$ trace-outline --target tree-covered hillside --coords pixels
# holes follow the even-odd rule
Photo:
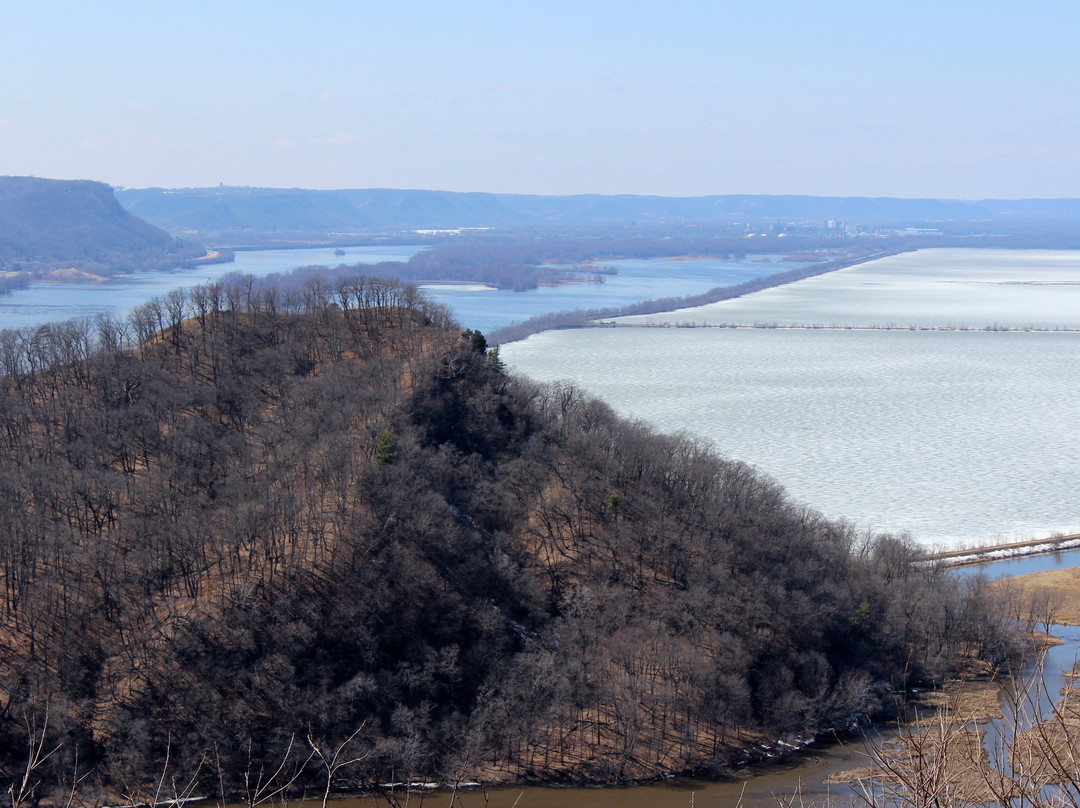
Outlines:
[[[0,177],[0,270],[37,270],[73,267],[106,275],[125,270],[174,267],[205,254],[203,247],[178,241],[165,232],[127,212],[117,201],[111,188],[100,182],[54,180],[31,177]]]
[[[58,750],[34,771],[35,797],[53,799],[79,775],[82,800],[151,799],[144,787],[165,769],[170,783],[198,782],[198,792],[251,795],[256,782],[321,789],[329,770],[315,752],[358,761],[331,773],[336,786],[425,778],[623,780],[728,765],[763,737],[809,734],[873,707],[875,693],[948,673],[961,651],[997,661],[1004,645],[998,625],[950,578],[911,563],[914,550],[900,538],[864,539],[788,498],[774,482],[687,437],[661,435],[566,386],[542,387],[506,373],[480,333],[458,331],[445,310],[396,282],[352,277],[291,288],[257,286],[250,278],[174,293],[138,308],[129,318],[0,333],[0,744],[4,774],[19,787],[28,731]]]

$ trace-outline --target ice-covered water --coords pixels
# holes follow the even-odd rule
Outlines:
[[[892,331],[616,328],[547,332],[501,348],[510,367],[540,380],[571,379],[627,415],[644,419],[664,430],[684,430],[710,439],[726,455],[751,462],[778,479],[796,499],[867,528],[910,531],[921,543],[941,545],[1043,536],[1055,530],[1080,531],[1080,511],[1076,499],[1076,460],[1080,455],[1080,334],[979,331]],[[882,281],[836,303],[824,282],[839,272],[735,300],[748,311],[766,306],[796,322],[826,304],[839,317],[865,316],[864,307],[889,308],[875,298],[898,302],[914,324],[942,325],[934,297],[961,274],[968,316],[990,315],[1000,322],[1026,323],[1030,314],[1046,310],[1055,323],[1080,323],[1080,303],[1061,304],[1060,296],[1076,301],[1070,279],[1080,282],[1080,252],[929,251],[901,256],[843,272]],[[1023,313],[1011,316],[1000,300],[1003,288],[1023,301]],[[1055,283],[1015,284],[1010,280],[1051,277]],[[920,318],[922,299],[929,314]]]
[[[821,326],[965,327],[970,328],[1080,328],[1080,255],[1079,251],[936,249],[895,255],[736,299],[670,313],[624,318],[624,322],[720,324],[767,324]]]

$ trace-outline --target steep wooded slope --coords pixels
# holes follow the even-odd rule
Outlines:
[[[805,734],[865,708],[874,683],[933,678],[948,670],[961,647],[991,656],[1001,647],[994,625],[949,579],[912,566],[909,547],[893,538],[855,549],[851,530],[790,501],[773,482],[687,438],[660,435],[565,386],[542,388],[506,374],[479,334],[455,331],[446,311],[396,282],[340,278],[332,291],[316,278],[300,289],[259,288],[249,279],[174,294],[139,308],[127,322],[106,320],[0,334],[0,738],[8,773],[17,771],[27,726],[41,728],[60,749],[41,769],[41,795],[76,770],[90,771],[102,800],[151,779],[167,758],[173,780],[198,772],[202,789],[238,792],[278,768],[314,788],[321,776],[303,739],[326,751],[351,738],[346,758],[363,758],[335,776],[355,785],[416,776],[617,780],[724,764],[739,756],[757,732]]]

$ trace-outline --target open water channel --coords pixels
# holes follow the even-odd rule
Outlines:
[[[133,307],[178,288],[188,288],[235,272],[260,277],[307,265],[373,264],[385,261],[404,261],[424,248],[419,246],[346,247],[344,255],[336,255],[332,248],[286,250],[237,251],[233,262],[201,265],[193,268],[156,272],[137,272],[115,277],[101,283],[38,282],[0,297],[0,328],[18,328],[74,318],[92,317],[102,312],[122,317]]]
[[[541,314],[571,310],[616,307],[661,297],[699,294],[715,287],[734,285],[763,276],[788,271],[804,264],[782,260],[782,256],[751,256],[742,260],[707,259],[679,260],[669,258],[613,260],[602,265],[617,272],[599,275],[603,282],[586,281],[541,287],[521,292],[501,290],[481,284],[436,282],[420,284],[429,297],[450,307],[464,327],[490,331]],[[405,261],[425,248],[419,245],[347,247],[340,256],[330,247],[280,250],[237,251],[233,262],[165,272],[129,273],[100,283],[40,282],[0,297],[0,328],[17,328],[78,317],[89,317],[105,312],[122,316],[134,306],[178,288],[186,288],[233,273],[262,277],[306,266],[331,266]],[[594,276],[585,271],[580,277],[590,279]]]

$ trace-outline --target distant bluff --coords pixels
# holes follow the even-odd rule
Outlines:
[[[917,227],[969,234],[984,232],[987,222],[994,222],[993,232],[1017,229],[1022,223],[1060,226],[1080,217],[1080,199],[970,200],[808,196],[802,195],[720,195],[693,197],[588,194],[565,196],[389,189],[321,190],[216,186],[209,188],[154,188],[118,190],[117,197],[127,209],[175,235],[194,234],[210,243],[230,245],[311,240],[340,240],[344,235],[360,236],[423,229],[497,228],[665,227],[680,226],[735,227],[738,233],[748,222],[771,229],[776,223],[801,222],[823,226],[830,220],[865,229]]]
[[[108,275],[122,270],[173,267],[201,257],[206,252],[203,247],[176,238],[125,210],[118,202],[111,187],[105,183],[83,180],[58,180],[29,177],[0,176],[0,270],[44,270],[73,267]]]

